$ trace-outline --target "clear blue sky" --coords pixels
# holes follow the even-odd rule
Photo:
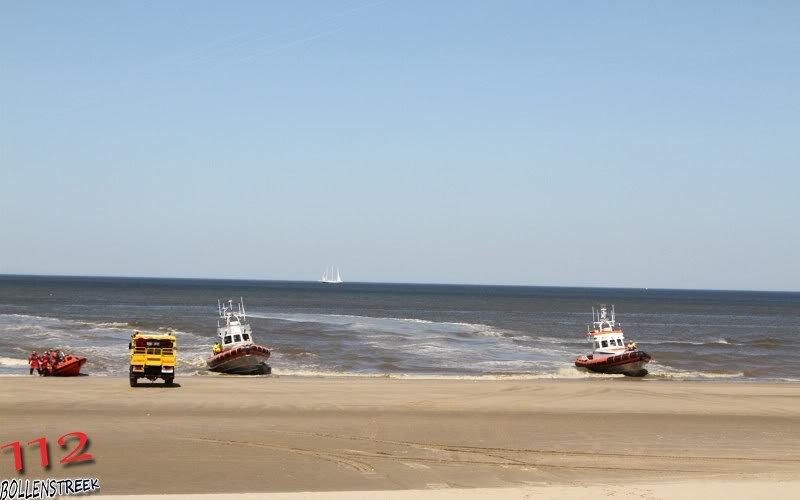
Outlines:
[[[346,280],[465,283],[800,290],[800,2],[611,1],[607,2],[370,1],[312,2],[95,1],[0,2],[0,273],[296,279],[318,279],[327,264],[338,264]]]

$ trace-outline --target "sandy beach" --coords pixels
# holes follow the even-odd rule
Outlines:
[[[580,381],[536,380],[407,380],[387,378],[272,378],[182,377],[177,388],[150,387],[130,388],[125,378],[85,377],[71,379],[0,377],[0,443],[31,440],[45,435],[51,442],[51,470],[41,470],[36,449],[25,451],[25,475],[14,476],[8,449],[1,454],[4,478],[99,477],[102,495],[121,495],[416,490],[438,495],[470,488],[476,498],[499,487],[510,496],[559,490],[561,499],[596,491],[617,496],[649,491],[656,498],[677,498],[704,486],[723,495],[760,485],[775,497],[796,487],[800,473],[800,385],[654,381],[625,379]],[[63,452],[55,442],[59,435],[77,430],[89,435],[94,462],[65,467],[57,463]]]

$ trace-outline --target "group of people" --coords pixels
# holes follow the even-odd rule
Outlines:
[[[30,369],[30,375],[33,375],[35,369],[40,376],[51,375],[53,370],[56,365],[64,361],[65,355],[62,351],[53,349],[55,350],[43,351],[40,355],[35,351],[32,352],[28,358]]]

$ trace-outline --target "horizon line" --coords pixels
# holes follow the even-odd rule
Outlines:
[[[574,288],[632,290],[677,291],[739,292],[764,293],[800,293],[800,290],[744,289],[698,288],[682,288],[593,285],[537,285],[482,283],[456,283],[422,282],[367,281],[366,281],[346,281],[337,285],[358,284],[411,285],[451,286],[488,287],[546,288]],[[261,282],[308,283],[319,283],[318,280],[283,279],[247,278],[180,277],[116,275],[83,275],[61,274],[42,274],[0,273],[0,277],[51,278],[83,278],[118,279],[169,280],[204,281],[228,281]]]

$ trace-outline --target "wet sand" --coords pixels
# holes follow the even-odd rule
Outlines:
[[[561,498],[604,491],[622,498],[637,491],[667,498],[671,487],[682,493],[718,486],[733,491],[794,491],[800,476],[800,384],[761,384],[655,381],[627,379],[577,381],[515,380],[402,380],[385,378],[185,377],[176,379],[180,387],[129,387],[125,378],[85,377],[76,378],[0,377],[0,445],[15,440],[26,442],[45,435],[50,441],[52,468],[44,472],[38,464],[38,449],[25,450],[25,475],[15,476],[9,449],[0,453],[0,478],[99,477],[103,495],[420,490],[414,494],[445,498],[457,488],[503,488],[510,498],[548,490]],[[95,462],[64,467],[57,462],[64,454],[55,442],[59,435],[78,430],[89,435]]]

